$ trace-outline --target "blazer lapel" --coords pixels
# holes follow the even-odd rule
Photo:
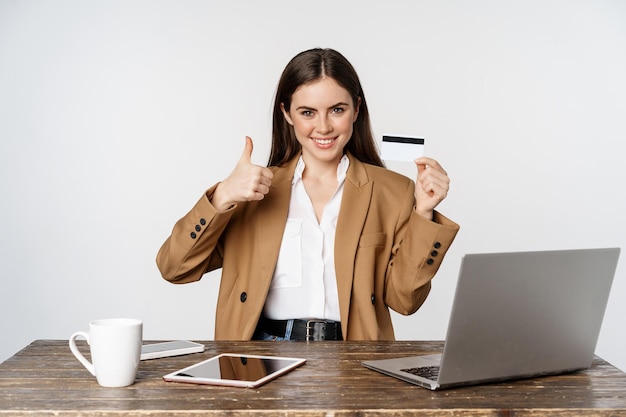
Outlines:
[[[362,229],[368,212],[372,194],[372,188],[373,184],[369,179],[362,163],[348,153],[350,164],[346,177],[340,211],[337,223],[335,242],[335,266],[339,300],[341,319],[342,323],[347,323],[354,275],[354,261]]]
[[[282,240],[290,203],[291,189],[291,184],[298,157],[291,160],[288,164],[281,168],[273,169],[274,176],[269,192],[259,204],[255,214],[259,217],[256,223],[257,231],[257,240],[255,243],[257,251],[260,255],[261,267],[260,274],[266,284],[266,289],[268,289],[273,275]]]

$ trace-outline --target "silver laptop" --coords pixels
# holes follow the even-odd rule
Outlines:
[[[434,390],[459,386],[569,372],[590,367],[593,358],[620,252],[619,248],[593,249],[464,255],[462,262],[442,354],[364,361],[362,365],[379,372]]]

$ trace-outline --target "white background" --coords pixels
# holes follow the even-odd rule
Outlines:
[[[35,339],[66,339],[93,319],[126,316],[144,319],[144,339],[212,339],[219,273],[208,274],[201,282],[177,287],[162,280],[153,259],[172,227],[210,185],[227,176],[242,152],[245,134],[255,139],[253,162],[264,165],[269,154],[271,102],[280,72],[294,54],[316,46],[336,48],[350,59],[361,76],[378,140],[385,133],[425,136],[427,154],[440,160],[453,180],[451,191],[439,210],[463,226],[422,309],[408,318],[394,316],[398,339],[444,339],[461,256],[466,253],[626,246],[625,149],[626,123],[626,1],[485,1],[214,1],[34,1],[0,0],[0,292],[0,360],[4,360]],[[621,259],[596,353],[626,370],[626,338],[621,321],[626,314],[626,267]],[[405,162],[388,166],[414,178],[415,168]]]

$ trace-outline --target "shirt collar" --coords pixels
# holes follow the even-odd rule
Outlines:
[[[344,182],[347,172],[349,165],[349,158],[344,154],[339,163],[337,169],[337,180],[339,186]],[[297,163],[294,173],[292,184],[294,184],[298,181],[302,179],[302,175],[305,168],[305,164],[301,155]]]

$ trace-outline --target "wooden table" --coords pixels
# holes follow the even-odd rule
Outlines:
[[[246,342],[203,342],[207,348],[206,352],[191,355],[142,361],[135,385],[123,388],[102,388],[73,356],[65,340],[42,340],[34,342],[0,365],[0,415],[57,416],[131,416],[162,415],[195,416],[213,415],[246,416],[256,414],[287,416],[393,416],[423,415],[428,416],[626,416],[626,374],[598,357],[590,369],[570,374],[433,392],[375,372],[361,366],[360,361],[435,352],[442,346],[441,342]],[[241,352],[252,354],[304,357],[308,360],[303,366],[256,389],[220,387],[166,382],[161,379],[163,375],[208,358],[220,352]],[[87,353],[87,345],[81,345],[80,349]]]

